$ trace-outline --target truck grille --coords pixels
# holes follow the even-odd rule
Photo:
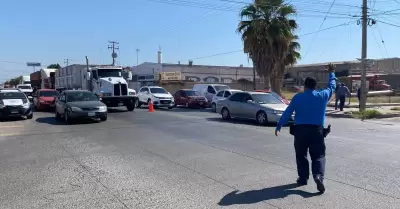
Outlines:
[[[126,84],[114,84],[114,96],[124,96],[128,95],[128,91],[127,86]]]

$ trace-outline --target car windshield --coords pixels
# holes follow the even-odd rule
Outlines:
[[[165,89],[161,88],[150,88],[150,92],[153,93],[157,93],[164,94],[168,93]]]
[[[186,96],[201,96],[199,92],[195,91],[185,91]]]
[[[277,93],[273,92],[269,92],[269,94],[270,94],[276,98],[280,100],[282,100],[282,99]]]
[[[0,95],[0,99],[26,99],[26,97],[24,93],[18,92],[1,92]]]
[[[60,94],[56,91],[40,91],[39,94],[40,97],[58,97],[59,95]]]
[[[268,93],[264,93],[266,94],[252,94],[252,97],[256,103],[263,104],[282,104],[282,101],[278,99],[272,95]]]
[[[229,87],[224,85],[215,85],[214,88],[215,88],[217,92],[223,90],[229,89]]]
[[[98,77],[102,78],[103,77],[122,77],[122,70],[120,69],[98,69]]]
[[[91,92],[70,92],[66,94],[67,96],[67,102],[71,102],[88,101],[99,101],[98,97]]]
[[[19,89],[31,89],[31,87],[29,86],[18,86]]]

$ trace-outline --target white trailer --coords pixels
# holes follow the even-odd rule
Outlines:
[[[31,85],[30,75],[26,76],[22,76],[22,80],[21,80],[20,84],[24,84]]]

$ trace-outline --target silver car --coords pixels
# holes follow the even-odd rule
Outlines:
[[[287,107],[287,105],[269,93],[257,92],[237,92],[228,98],[224,100],[218,101],[216,111],[221,114],[224,120],[228,120],[231,118],[239,118],[256,120],[258,123],[263,125],[272,122],[278,122],[283,112]],[[293,117],[290,119],[293,120]]]
[[[237,92],[242,92],[241,90],[231,89],[227,89],[223,90],[222,90],[218,92],[217,93],[217,94],[213,96],[212,103],[211,101],[212,112],[216,112],[216,103],[217,105],[218,101],[223,100],[227,98],[233,94]]]

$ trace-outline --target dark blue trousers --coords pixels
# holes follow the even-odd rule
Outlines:
[[[319,177],[323,179],[325,172],[325,162],[326,164],[325,153],[326,149],[323,134],[323,126],[307,125],[296,125],[294,136],[295,136],[294,144],[296,155],[296,159],[298,175],[301,179],[305,180],[309,180],[309,162],[307,157],[309,151],[312,162],[311,167],[312,173],[314,178]]]

